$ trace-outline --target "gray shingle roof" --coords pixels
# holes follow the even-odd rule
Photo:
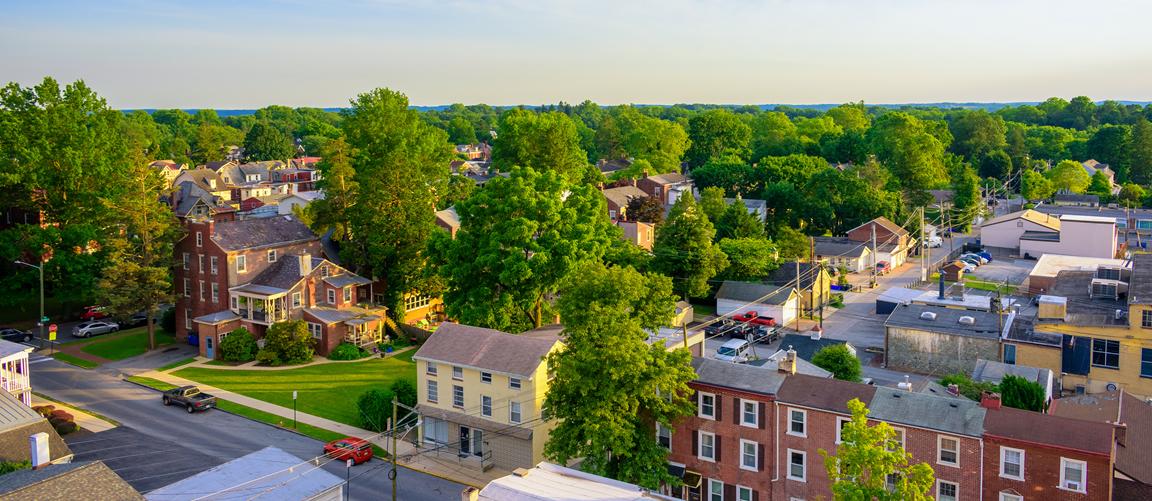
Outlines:
[[[776,305],[783,304],[793,292],[792,288],[768,284],[731,281],[725,281],[716,293],[716,299],[729,299],[751,303],[772,304]]]
[[[829,346],[842,345],[848,345],[847,341],[824,338],[816,340],[812,339],[810,335],[794,334],[789,334],[784,336],[780,343],[779,347],[786,350],[790,347],[797,352],[797,356],[801,359],[810,361],[819,350]]]
[[[970,378],[975,381],[986,381],[999,383],[1006,375],[1014,375],[1045,386],[1051,374],[1051,369],[1006,364],[1001,362],[982,359],[978,359]]]
[[[770,395],[774,395],[785,381],[786,376],[778,372],[774,364],[759,366],[731,363],[707,358],[693,357],[692,365],[697,374],[696,381],[713,386]]]
[[[965,399],[957,399],[885,387],[877,388],[871,402],[866,402],[871,412],[868,417],[892,423],[920,427],[960,435],[979,437],[983,432],[983,421],[987,410],[977,402]]]
[[[520,376],[531,377],[553,347],[560,339],[558,335],[540,333],[529,336],[514,335],[495,330],[446,322],[440,325],[417,352],[415,358],[471,367]]]
[[[605,190],[603,192],[604,197],[615,204],[619,207],[627,207],[631,198],[645,198],[649,196],[646,193],[634,186],[629,185]]]
[[[855,258],[859,257],[865,253],[869,245],[867,243],[863,243],[851,240],[846,237],[814,237],[814,242],[815,252],[817,256],[828,257],[850,257]]]
[[[790,261],[779,264],[781,265],[769,275],[766,281],[779,285],[789,284],[801,288],[809,288],[812,284],[819,276],[819,272],[812,271],[813,268],[820,268],[823,266],[818,263],[803,262],[799,263],[799,271],[801,279],[800,284],[792,284],[791,282],[797,278],[797,266],[795,261]]]
[[[353,285],[366,285],[371,283],[371,280],[349,273],[345,273],[343,274],[331,276],[324,278],[324,282],[337,288],[341,288]]]
[[[885,327],[895,327],[915,329],[930,332],[973,337],[997,339],[1001,331],[999,315],[989,312],[965,310],[923,305],[911,304],[897,306],[885,322]],[[936,315],[934,320],[920,319],[921,313],[930,312]],[[961,317],[970,317],[975,321],[971,326],[959,322]],[[1004,320],[1006,326],[1007,317]]]
[[[220,222],[215,224],[212,240],[223,249],[230,251],[283,245],[311,240],[318,240],[317,236],[305,225],[293,216],[286,215],[274,217]]]
[[[141,495],[101,461],[91,461],[50,465],[36,470],[21,470],[0,476],[0,499],[19,499],[43,501],[70,501],[80,499],[95,499],[124,501],[145,499]]]
[[[303,278],[300,274],[300,257],[295,255],[279,256],[276,262],[272,264],[251,280],[250,284],[272,287],[287,290],[291,289]],[[325,262],[322,258],[312,257],[311,269],[315,270]]]
[[[847,402],[855,398],[861,400],[866,404],[871,401],[877,387],[864,384],[797,374],[788,376],[778,392],[778,401],[789,403],[846,414],[849,412]]]

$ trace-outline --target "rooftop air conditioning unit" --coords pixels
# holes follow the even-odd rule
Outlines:
[[[934,321],[938,315],[934,312],[929,312],[925,311],[927,312],[922,312],[920,315],[920,319],[930,321]]]
[[[965,325],[970,325],[970,326],[975,324],[975,318],[971,316],[962,316],[958,319],[958,323]]]

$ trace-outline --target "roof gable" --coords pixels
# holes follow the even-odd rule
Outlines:
[[[319,239],[309,228],[293,216],[288,215],[274,217],[249,219],[219,222],[215,224],[212,239],[224,250],[231,251],[283,245]]]
[[[532,376],[548,354],[561,339],[558,335],[548,332],[534,332],[528,335],[514,335],[491,329],[446,322],[440,325],[415,354],[414,358],[459,365],[526,377]]]

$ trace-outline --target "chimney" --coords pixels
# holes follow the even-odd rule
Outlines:
[[[905,374],[903,382],[897,384],[897,388],[907,391],[912,391],[912,384],[910,381],[910,376]]]
[[[461,501],[477,501],[480,491],[475,487],[469,486],[462,490],[461,496]]]
[[[942,267],[939,274],[938,295],[938,300],[945,300],[945,279]]]
[[[980,406],[990,410],[997,410],[1001,408],[1001,396],[997,393],[985,391],[981,394]]]
[[[643,178],[648,178],[649,176],[649,171],[646,169],[642,171]]]
[[[779,361],[778,369],[780,373],[789,374],[795,374],[796,370],[796,352],[790,344],[784,358]]]
[[[598,182],[600,183],[597,183],[598,188],[600,191],[604,191],[604,183],[602,182]]]
[[[301,277],[305,277],[312,273],[312,260],[311,254],[305,253],[300,255],[299,256],[299,269]]]
[[[1126,423],[1114,423],[1114,433],[1115,441],[1118,445],[1122,446],[1126,446],[1126,439],[1127,427]]]
[[[817,325],[810,330],[810,336],[812,340],[819,341],[822,337],[822,329]]]
[[[30,459],[33,469],[37,469],[50,464],[49,435],[43,431],[29,436],[30,455]]]
[[[954,396],[959,396],[960,394],[959,388],[957,384],[948,384],[947,389],[948,393]]]

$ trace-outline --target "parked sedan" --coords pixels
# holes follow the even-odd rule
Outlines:
[[[981,255],[974,253],[968,253],[960,256],[962,258],[973,258],[977,260],[982,264],[986,264],[989,260]]]
[[[80,317],[81,320],[95,320],[107,318],[109,316],[104,307],[100,306],[87,306],[81,314]]]
[[[113,322],[101,320],[97,320],[82,323],[73,328],[73,337],[90,337],[96,335],[105,334],[111,332],[115,332],[119,330],[119,326]]]
[[[147,324],[147,314],[144,312],[138,312],[123,321],[119,323],[121,327],[125,328],[141,326]]]
[[[15,342],[29,342],[33,337],[30,331],[24,331],[13,328],[3,327],[5,328],[0,328],[0,339]]]

